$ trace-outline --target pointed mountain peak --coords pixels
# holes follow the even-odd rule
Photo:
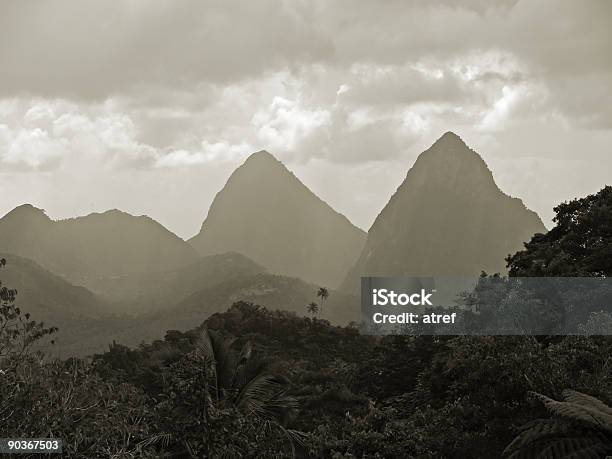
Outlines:
[[[459,135],[451,131],[447,131],[436,141],[439,142],[458,142],[465,145],[465,144]]]
[[[265,150],[261,150],[252,154],[244,161],[242,165],[233,172],[228,183],[237,180],[270,180],[274,178],[282,180],[294,175],[287,167],[272,154]]]
[[[367,276],[473,276],[482,271],[505,273],[505,256],[520,249],[535,233],[544,232],[545,228],[536,213],[527,209],[520,199],[513,198],[503,193],[496,184],[492,173],[481,156],[464,143],[455,133],[447,132],[418,157],[403,182],[376,219],[369,232],[367,242],[357,263],[346,278],[342,289],[359,293],[359,277]]]
[[[324,285],[337,285],[356,258],[363,245],[365,233],[351,224],[347,218],[337,212],[317,196],[284,165],[268,152],[261,151],[251,155],[242,165],[233,172],[220,192],[215,196],[199,234],[189,241],[202,256],[233,251],[245,255],[273,272],[295,276]]]
[[[449,153],[466,152],[473,152],[473,150],[462,140],[460,136],[451,131],[446,131],[441,137],[436,140],[428,150],[429,151],[437,151]]]
[[[477,187],[476,183],[485,184],[496,189],[492,173],[483,158],[477,152],[472,149],[455,133],[447,131],[426,150],[420,154],[407,176],[420,183],[424,181],[433,181],[440,185],[455,187],[461,181],[468,187]]]
[[[272,154],[265,150],[261,150],[250,155],[243,164],[243,166],[255,164],[260,165],[282,165],[282,163]]]
[[[248,159],[255,160],[272,160],[277,161],[277,160],[274,155],[265,150],[261,150],[251,154]]]

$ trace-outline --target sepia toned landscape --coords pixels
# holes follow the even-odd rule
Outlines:
[[[23,2],[0,4],[0,456],[99,458],[604,458],[612,456],[612,303],[612,197],[611,8],[607,2],[276,2],[88,2]],[[364,279],[403,279],[407,286],[417,277],[442,291],[446,278],[476,279],[434,313],[463,314],[478,332],[450,327],[424,334],[407,327],[384,333],[364,327]],[[490,332],[491,317],[507,320],[519,333]],[[572,290],[570,279],[598,279],[598,289]],[[59,449],[36,449],[35,440],[58,440]],[[545,280],[545,295],[526,285],[531,278]],[[551,291],[552,282],[566,279],[566,288]]]

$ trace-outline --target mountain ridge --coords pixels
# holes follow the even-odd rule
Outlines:
[[[51,220],[43,210],[28,203],[15,208],[0,219],[0,250],[34,260],[43,267],[75,284],[87,287],[91,278],[108,275],[118,275],[132,272],[155,271],[182,266],[196,260],[198,256],[188,244],[158,222],[147,216],[135,216],[117,209],[59,220]]]

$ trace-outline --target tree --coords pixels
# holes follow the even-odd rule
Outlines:
[[[63,451],[67,456],[96,458],[109,457],[158,457],[154,451],[147,451],[138,444],[138,440],[147,436],[151,420],[146,397],[141,391],[129,384],[111,384],[96,374],[89,363],[76,359],[46,361],[42,353],[30,353],[32,344],[56,332],[56,327],[48,327],[31,319],[29,313],[23,313],[15,304],[18,292],[5,286],[0,282],[0,423],[3,435],[14,437],[29,437],[36,435],[43,437],[63,439]],[[0,269],[6,265],[6,261],[0,258]]]
[[[57,327],[45,327],[44,324],[31,319],[29,313],[22,314],[21,309],[15,305],[17,294],[17,290],[8,288],[0,283],[0,362],[3,360],[11,360],[16,363],[27,353],[32,344],[46,336],[57,332]],[[6,261],[3,257],[0,261],[0,268],[5,267]]]
[[[297,400],[288,394],[290,383],[286,377],[274,371],[264,362],[255,357],[251,343],[247,341],[238,352],[233,349],[236,338],[227,336],[203,326],[192,350],[182,360],[171,366],[172,372],[167,375],[170,381],[166,392],[174,393],[171,400],[166,399],[160,405],[160,417],[166,420],[165,428],[145,441],[142,445],[161,444],[179,454],[190,454],[194,457],[243,457],[241,451],[250,450],[267,457],[269,452],[262,452],[262,447],[285,453],[282,457],[295,455],[295,444],[301,444],[303,434],[288,428],[288,423],[298,408]]]
[[[307,311],[314,316],[316,316],[319,311],[319,307],[317,303],[313,302],[312,302],[307,305]]]
[[[22,358],[20,364],[0,375],[0,423],[3,435],[10,437],[30,437],[63,438],[63,452],[66,457],[93,458],[127,458],[131,457],[148,458],[160,457],[154,450],[138,443],[148,437],[156,422],[148,405],[146,395],[130,384],[108,382],[95,373],[89,363],[77,359],[45,361],[29,354]]]
[[[596,194],[563,203],[554,208],[556,215],[553,220],[557,225],[546,234],[537,234],[525,245],[525,249],[506,258],[510,276],[523,277],[544,277],[548,276],[579,277],[585,276],[606,277],[612,275],[612,186],[606,186]]]
[[[325,302],[329,296],[329,292],[327,288],[323,287],[319,287],[317,294],[317,297],[321,298],[321,312],[323,312],[323,307],[325,303]]]
[[[236,339],[232,337],[228,338],[219,333],[204,327],[195,349],[195,354],[201,361],[206,372],[206,379],[210,381],[209,392],[211,399],[216,403],[230,403],[245,414],[252,415],[269,420],[276,420],[284,424],[290,413],[298,408],[297,402],[294,398],[287,395],[289,380],[283,376],[269,371],[268,367],[264,363],[253,358],[253,351],[251,343],[247,341],[238,354],[232,350],[232,345]]]
[[[529,423],[522,428],[520,434],[509,444],[503,453],[510,459],[544,457],[567,458],[575,458],[579,457],[590,458],[606,457],[612,453],[612,408],[596,398],[573,390],[565,390],[562,394],[564,401],[557,401],[538,393],[531,393],[536,398],[555,416],[551,419],[538,419]]]

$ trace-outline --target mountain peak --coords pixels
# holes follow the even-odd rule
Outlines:
[[[28,204],[15,209],[0,220],[0,251],[32,259],[45,268],[68,279],[72,282],[85,286],[101,277],[137,273],[144,273],[181,267],[191,263],[197,259],[197,255],[188,244],[166,229],[162,225],[147,217],[135,217],[115,209],[100,213],[93,213],[86,216],[59,220],[50,220],[42,210]]]
[[[273,155],[264,149],[259,151],[251,154],[246,160],[243,165],[254,163],[261,164],[266,164],[264,163],[273,164],[283,164]]]
[[[19,218],[33,218],[43,220],[50,221],[44,210],[36,207],[31,204],[28,203],[17,206],[3,217],[3,219]]]
[[[116,208],[112,208],[114,209],[109,209],[103,212],[102,213],[102,214],[117,215],[132,215],[128,214],[128,213]]]
[[[469,147],[454,133],[446,132],[431,147],[420,154],[401,185],[378,216],[369,231],[366,244],[358,261],[345,280],[343,290],[358,291],[360,276],[473,276],[481,271],[505,273],[505,256],[523,248],[523,242],[529,240],[534,233],[546,231],[538,215],[527,209],[522,202],[503,193],[496,184],[492,173],[480,155]]]
[[[326,285],[337,285],[348,268],[355,260],[365,240],[365,234],[313,193],[284,165],[268,152],[260,151],[253,154],[237,169],[232,173],[222,190],[217,194],[202,225],[200,233],[189,241],[202,256],[231,251],[241,253],[267,268],[272,272],[294,276]]]
[[[425,186],[436,188],[453,189],[455,193],[461,190],[470,194],[481,194],[487,191],[496,192],[498,188],[494,181],[493,175],[483,158],[471,148],[455,133],[447,131],[426,150],[419,155],[413,166],[409,171],[405,180],[400,189]]]
[[[24,212],[39,213],[44,213],[44,209],[38,208],[29,203],[25,203],[23,204],[18,206],[14,208],[11,212],[16,212],[20,213]]]
[[[464,143],[460,136],[455,133],[452,131],[447,131],[438,139],[438,143],[440,141],[445,141],[450,142],[448,141],[456,142],[460,142],[464,144]]]
[[[276,157],[266,150],[261,150],[251,154],[248,159],[268,159],[277,160]]]
[[[436,140],[430,148],[430,150],[435,150],[450,151],[457,152],[455,151],[467,150],[471,151],[468,145],[462,140],[460,136],[451,131],[446,131],[441,137]]]

